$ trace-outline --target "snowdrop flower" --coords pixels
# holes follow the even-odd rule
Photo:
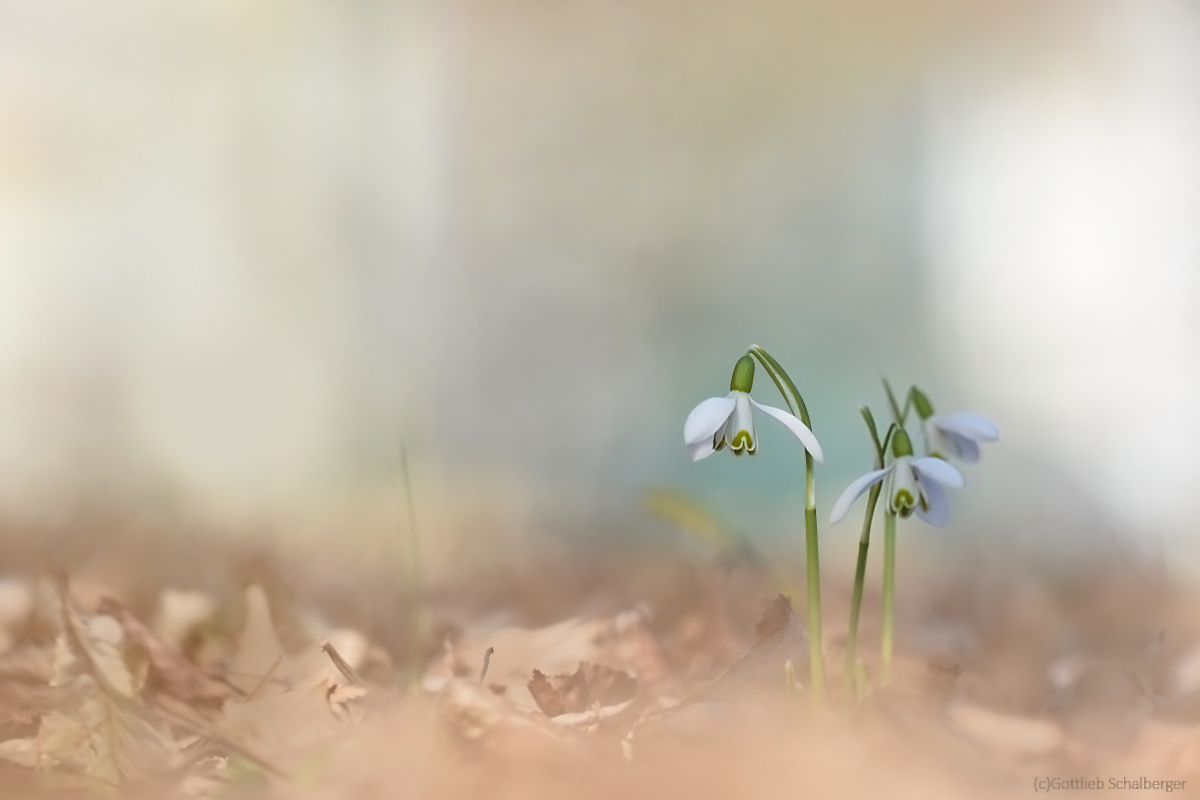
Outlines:
[[[705,399],[692,410],[684,423],[684,439],[688,454],[694,462],[728,446],[735,455],[757,453],[757,443],[751,407],[777,420],[790,430],[818,463],[823,463],[823,451],[813,432],[799,419],[788,411],[760,404],[750,396],[756,361],[749,355],[744,355],[735,365],[728,396]]]
[[[910,439],[904,429],[897,429],[892,438],[894,461],[890,466],[867,473],[850,484],[838,499],[831,514],[831,523],[836,523],[845,517],[854,501],[880,481],[885,481],[883,493],[886,498],[888,512],[907,518],[913,513],[931,525],[942,527],[948,522],[950,514],[950,502],[944,487],[963,488],[966,483],[961,473],[953,466],[941,458],[932,457],[914,458]]]
[[[983,416],[972,412],[959,412],[946,415],[935,415],[931,404],[925,395],[914,386],[911,390],[913,403],[922,421],[922,430],[926,452],[931,456],[942,458],[952,455],[962,461],[972,463],[979,460],[979,442],[993,442],[999,440],[999,430],[995,423]]]

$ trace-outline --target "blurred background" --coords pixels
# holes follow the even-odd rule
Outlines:
[[[112,513],[171,535],[272,535],[365,554],[406,523],[400,451],[407,453],[417,523],[433,566],[514,556],[498,544],[669,542],[673,534],[644,512],[643,493],[656,486],[683,490],[763,548],[799,548],[804,459],[792,438],[765,420],[757,458],[686,461],[681,423],[699,400],[726,392],[733,362],[755,341],[781,360],[805,395],[828,459],[817,477],[822,519],[843,486],[870,466],[871,450],[856,407],[887,416],[879,379],[923,386],[941,412],[972,408],[997,420],[1004,437],[973,467],[947,530],[906,525],[913,547],[932,554],[1009,550],[1068,559],[1098,548],[1186,567],[1195,562],[1200,457],[1200,5],[1189,0],[945,2],[644,0],[640,2],[223,0],[0,0],[0,511],[8,534],[83,532],[91,515]],[[831,559],[849,558],[860,525],[854,516],[821,534]],[[783,404],[760,373],[758,399]]]

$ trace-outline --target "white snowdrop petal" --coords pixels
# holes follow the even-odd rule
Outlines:
[[[983,416],[972,412],[956,412],[937,419],[936,425],[943,430],[978,441],[997,441],[1000,435],[998,427],[995,423]]]
[[[800,441],[806,450],[811,453],[816,463],[823,463],[823,452],[819,442],[810,429],[799,419],[788,411],[764,405],[750,398],[750,402],[759,410],[785,425]]]
[[[845,517],[855,500],[884,478],[889,471],[889,467],[867,473],[854,481],[846,488],[836,502],[830,517],[830,523],[835,524]]]
[[[940,484],[918,473],[918,481],[920,492],[928,507],[924,510],[919,502],[914,511],[920,519],[936,527],[944,527],[950,519],[951,505],[947,492]]]
[[[949,446],[957,458],[966,463],[973,463],[978,461],[980,456],[980,449],[977,442],[961,435],[947,431],[940,431],[942,438]]]
[[[686,445],[688,455],[692,461],[702,460],[715,452],[713,444],[713,439],[710,437],[691,444]]]
[[[943,459],[932,457],[915,458],[911,463],[912,467],[919,473],[947,486],[960,489],[965,486],[965,479],[959,470]]]
[[[691,445],[706,439],[711,439],[728,419],[735,409],[736,401],[733,392],[729,396],[717,398],[710,398],[703,401],[690,412],[684,424],[684,436],[685,444]]]

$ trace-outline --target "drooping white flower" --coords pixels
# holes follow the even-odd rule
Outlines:
[[[920,519],[940,528],[948,522],[951,508],[949,498],[944,487],[964,488],[965,480],[959,470],[943,459],[934,457],[913,458],[910,437],[901,429],[896,431],[893,440],[894,461],[888,467],[870,472],[853,481],[844,491],[835,504],[831,516],[831,523],[836,523],[845,517],[854,501],[879,482],[885,481],[883,491],[889,511],[902,517],[915,513]]]
[[[731,391],[727,396],[705,399],[691,411],[684,424],[684,439],[688,454],[694,462],[728,446],[735,455],[756,454],[757,448],[752,407],[780,422],[792,432],[818,463],[823,463],[823,452],[814,434],[800,419],[787,411],[758,403],[749,394],[753,382],[754,360],[748,355],[742,357],[736,365],[731,382]]]
[[[914,386],[910,390],[914,406],[922,421],[922,431],[927,455],[945,459],[951,455],[964,462],[972,463],[978,461],[980,455],[979,442],[993,442],[999,440],[999,427],[988,418],[973,412],[958,412],[946,415],[936,415],[930,402],[921,390]]]
[[[972,412],[959,412],[946,415],[934,415],[922,421],[922,430],[928,455],[944,458],[951,455],[962,461],[970,463],[978,461],[980,455],[979,442],[993,442],[999,440],[999,429],[991,420]]]

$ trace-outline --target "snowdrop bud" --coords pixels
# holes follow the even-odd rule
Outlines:
[[[735,366],[731,380],[730,387],[731,391],[737,391],[747,393],[751,392],[754,376],[755,366],[755,362],[753,357],[749,355],[743,355],[738,361]]]
[[[914,385],[911,389],[911,394],[914,405],[921,419],[926,420],[930,418],[934,413],[934,409],[925,394]]]
[[[894,457],[899,458],[906,456],[912,456],[914,451],[909,436],[903,428],[897,428],[893,434],[892,445],[893,453]]]

